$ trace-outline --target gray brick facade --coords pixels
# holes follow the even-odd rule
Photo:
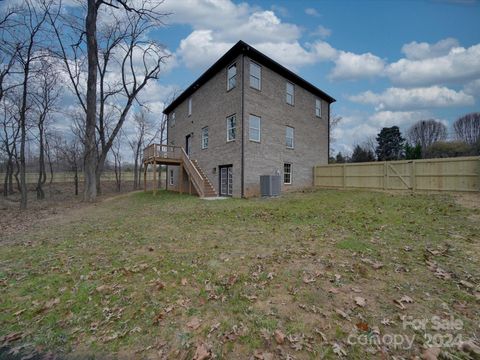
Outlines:
[[[197,87],[189,88],[189,94],[165,109],[169,119],[168,128],[168,144],[186,147],[186,137],[190,135],[190,158],[195,159],[208,177],[218,193],[220,192],[220,166],[232,165],[234,197],[247,197],[260,195],[259,179],[260,175],[279,173],[283,176],[284,163],[291,163],[292,175],[291,184],[283,184],[282,192],[307,187],[313,185],[313,166],[328,163],[329,134],[329,105],[334,100],[319,90],[317,95],[305,88],[304,83],[313,88],[313,86],[300,79],[287,70],[282,74],[261,61],[261,56],[252,60],[249,53],[240,53],[215,68],[213,73]],[[261,66],[261,90],[251,88],[249,70],[251,60]],[[250,140],[249,121],[251,114],[260,118],[260,142]],[[227,68],[232,64],[237,64],[236,87],[227,91]],[[227,141],[227,117],[232,115],[236,117],[236,140]],[[173,171],[173,185],[167,185],[170,190],[178,190],[179,168],[170,166],[168,170],[168,178]],[[286,82],[294,83],[294,105],[289,105],[286,100]],[[286,142],[286,126],[294,128],[294,148],[288,148]],[[202,150],[202,130],[208,126],[208,147]],[[316,116],[315,109],[317,99],[321,102],[321,117]],[[184,173],[184,189],[188,189],[188,179]],[[188,114],[188,104],[191,98],[191,115]],[[175,124],[171,119],[175,112]],[[212,72],[216,64],[207,71]]]

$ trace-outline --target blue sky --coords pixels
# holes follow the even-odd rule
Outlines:
[[[472,111],[479,111],[480,87],[480,3],[473,0],[399,1],[253,1],[209,0],[166,0],[163,6],[165,10],[172,13],[166,21],[167,26],[154,34],[173,54],[157,89],[163,95],[173,88],[184,89],[238,40],[244,40],[300,75],[338,100],[332,107],[333,113],[344,118],[335,132],[335,151],[349,152],[353,145],[372,137],[384,126],[398,125],[404,130],[418,120],[432,118],[451,124],[459,116]]]

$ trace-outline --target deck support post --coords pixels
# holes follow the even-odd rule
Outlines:
[[[157,187],[157,165],[155,160],[153,163],[153,195],[156,195]]]
[[[148,163],[144,163],[144,192],[148,191],[147,190],[147,173]]]
[[[180,166],[179,181],[179,190],[180,194],[183,194],[183,162]]]

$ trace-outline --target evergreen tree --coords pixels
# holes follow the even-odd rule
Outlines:
[[[384,127],[378,135],[376,139],[377,141],[376,154],[379,161],[398,160],[404,158],[404,145],[405,139],[402,137],[398,126],[393,126],[389,128]]]

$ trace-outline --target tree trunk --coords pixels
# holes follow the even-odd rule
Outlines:
[[[78,196],[78,168],[76,165],[73,170],[74,170],[74,179],[75,191],[75,195]]]
[[[27,97],[28,83],[30,60],[28,59],[24,67],[24,74],[22,88],[22,99],[19,117],[20,129],[21,134],[20,139],[19,169],[20,175],[20,188],[21,196],[20,209],[23,210],[27,208],[27,192],[28,190],[26,182],[26,168],[25,155],[26,133],[26,123],[27,101]],[[32,44],[30,45],[29,52],[30,52]],[[29,53],[28,57],[31,55]]]
[[[91,202],[96,201],[97,191],[96,164],[96,143],[95,139],[96,111],[96,93],[97,79],[98,53],[96,35],[96,29],[97,13],[96,0],[88,0],[88,7],[85,25],[87,42],[88,62],[88,71],[87,88],[86,105],[85,138],[84,167],[85,181],[84,200]]]
[[[37,195],[37,199],[41,200],[45,198],[45,194],[43,188],[43,186],[46,181],[45,159],[44,158],[44,131],[43,126],[40,122],[38,126],[39,132],[39,171],[37,185],[36,189]]]

